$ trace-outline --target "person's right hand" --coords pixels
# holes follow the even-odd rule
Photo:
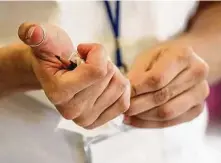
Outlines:
[[[77,47],[79,54],[86,60],[85,64],[82,64],[75,69],[71,71],[64,69],[58,57],[65,58],[65,55],[70,55],[74,49],[71,41],[67,34],[61,29],[55,26],[49,25],[45,25],[43,30],[41,26],[29,23],[24,23],[19,28],[18,34],[21,40],[32,48],[34,54],[32,58],[32,64],[33,70],[42,87],[50,101],[54,104],[63,117],[69,120],[72,120],[79,125],[87,129],[91,129],[102,125],[128,110],[130,103],[130,83],[110,61],[109,61],[104,49],[100,44],[82,44]]]

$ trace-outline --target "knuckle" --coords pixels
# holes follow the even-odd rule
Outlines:
[[[87,67],[87,72],[86,70],[84,75],[87,76],[88,76],[94,80],[98,80],[104,78],[106,76],[107,72],[107,70],[106,69],[102,69],[93,65],[91,65]]]
[[[202,113],[204,108],[204,104],[201,104],[197,107],[196,108],[197,115],[201,114]]]
[[[181,63],[188,65],[190,61],[191,53],[189,49],[190,48],[182,47],[181,50],[179,49],[180,52],[179,53],[177,56],[177,60],[180,64]]]
[[[75,119],[74,122],[78,125],[85,128],[85,127],[90,126],[93,122],[93,120],[91,118],[87,117],[83,117],[79,116],[81,117]]]
[[[94,49],[101,51],[104,51],[105,49],[103,45],[98,43],[94,43],[93,46],[94,44]]]
[[[125,100],[123,100],[120,105],[119,109],[120,113],[122,113],[126,112],[129,108],[129,102]]]
[[[72,120],[73,119],[73,115],[68,112],[64,112],[60,114],[63,115],[61,116],[67,120]]]
[[[92,108],[94,107],[92,105],[88,105],[88,103],[85,103],[81,104],[77,104],[81,106],[80,113],[74,120],[75,123],[82,127],[85,127],[91,125],[96,119],[98,114],[96,112],[96,108]],[[86,109],[87,109],[87,112],[83,111]],[[93,112],[90,111],[94,110],[93,111]]]
[[[172,94],[170,90],[168,90],[170,89],[166,87],[153,93],[153,102],[157,105],[163,104],[163,103],[167,102],[170,98],[171,96],[172,98]]]
[[[206,63],[202,63],[198,65],[192,70],[192,73],[194,77],[199,79],[206,78],[208,74],[209,69],[207,64]]]
[[[169,107],[165,105],[159,108],[159,115],[162,119],[167,120],[168,120],[174,117],[175,116],[175,112],[173,111],[174,110]]]
[[[96,67],[91,69],[91,73],[89,73],[95,76],[93,77],[100,78],[104,78],[106,76],[107,72],[107,70],[105,69],[100,68]]]
[[[97,68],[96,73],[100,78],[102,78],[106,76],[107,72],[107,70],[105,69]]]
[[[68,108],[64,108],[61,112],[61,114],[65,119],[70,120],[75,119],[75,118],[80,116],[81,114],[81,108],[79,107],[73,107],[72,109]]]
[[[69,92],[63,89],[57,89],[52,91],[51,91],[47,93],[48,100],[49,99],[52,103],[53,104],[60,104],[67,100],[68,99],[70,95]]]
[[[120,101],[119,99],[119,108],[118,109],[120,113],[124,113],[125,112],[129,109],[130,105],[130,101],[128,99],[124,98],[123,97]]]
[[[124,92],[127,88],[130,88],[130,82],[127,78],[123,77],[124,76],[119,73],[117,71],[113,76],[111,80],[114,85],[117,89],[117,92],[120,93]]]
[[[147,86],[152,88],[156,90],[157,90],[163,87],[163,82],[164,78],[163,75],[153,75],[149,77],[147,77],[145,82]]]
[[[121,80],[120,79],[117,83],[118,89],[120,92],[124,92],[130,85],[130,84],[129,80],[125,79]]]
[[[61,97],[62,99],[60,92],[58,91],[51,91],[47,93],[46,93],[49,100],[54,104],[60,104],[62,101]]]

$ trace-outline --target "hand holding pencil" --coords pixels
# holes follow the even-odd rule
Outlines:
[[[25,23],[20,26],[18,33],[21,40],[26,44],[32,48],[34,54],[31,61],[34,72],[42,87],[50,101],[54,104],[63,117],[67,119],[72,120],[79,125],[85,128],[90,129],[100,126],[113,119],[128,110],[130,103],[130,84],[128,79],[124,77],[113,63],[108,60],[108,56],[103,47],[99,44],[80,44],[77,48],[79,56],[78,58],[74,53],[74,56],[70,58],[71,54],[75,51],[71,40],[65,31],[56,26],[48,25],[40,26],[36,24],[29,23]],[[79,64],[84,60],[86,64]]]

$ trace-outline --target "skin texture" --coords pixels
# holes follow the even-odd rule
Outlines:
[[[186,31],[181,35],[173,39],[155,46],[151,50],[145,51],[137,58],[132,69],[129,73],[128,76],[131,82],[133,92],[130,109],[127,112],[125,118],[125,123],[136,127],[147,128],[161,128],[171,126],[190,121],[198,116],[202,112],[204,100],[205,100],[209,93],[208,83],[213,84],[219,81],[221,77],[221,73],[220,69],[221,59],[220,55],[221,53],[220,43],[221,45],[220,34],[221,24],[219,20],[221,13],[221,2],[200,2],[198,10],[191,20]],[[208,72],[210,67],[210,74]]]
[[[54,56],[59,56],[60,58],[64,58],[74,50],[71,41],[68,36],[64,31],[57,27],[49,25],[44,26],[46,36],[42,43],[36,47],[31,47],[35,55],[32,61],[32,66],[37,78],[49,99],[56,107],[63,117],[69,120],[72,120],[80,126],[89,129],[97,127],[115,118],[120,114],[124,113],[129,108],[130,102],[130,85],[129,80],[124,77],[111,61],[109,61],[104,49],[100,44],[82,44],[77,47],[77,49],[82,58],[84,58],[86,63],[79,66],[72,71],[62,68],[62,63]],[[27,44],[32,45],[38,44],[39,40],[41,41],[43,37],[41,27],[37,25],[34,25],[35,28],[30,39],[27,40],[27,32],[33,24],[26,23],[21,26],[19,30],[19,37]]]
[[[2,76],[0,84],[0,97],[5,96],[15,92],[30,90],[43,89],[51,102],[55,105],[59,112],[67,119],[71,119],[82,127],[90,129],[97,127],[105,123],[119,115],[125,112],[125,123],[136,127],[147,128],[161,128],[175,125],[192,120],[202,112],[203,104],[205,99],[209,93],[207,79],[211,84],[217,82],[221,76],[220,67],[221,61],[220,34],[221,24],[219,18],[221,15],[221,7],[220,3],[210,3],[208,2],[201,7],[191,20],[187,30],[181,35],[169,41],[160,44],[140,54],[136,60],[126,79],[113,64],[109,62],[102,46],[98,44],[81,44],[77,48],[82,58],[86,59],[86,64],[79,66],[73,71],[67,71],[57,56],[65,60],[74,48],[67,34],[61,29],[57,27],[49,25],[45,25],[46,37],[42,40],[44,35],[42,28],[36,24],[30,23],[26,23],[20,26],[19,31],[19,36],[25,44],[19,43],[0,48],[0,76]],[[34,47],[29,45],[35,45],[42,42],[40,46]],[[34,31],[29,31],[30,27],[34,27]],[[210,72],[208,76],[208,67],[210,67]]]
[[[208,73],[208,65],[193,51],[191,47],[185,46],[176,42],[172,42],[169,44],[161,45],[143,53],[136,61],[128,76],[130,80],[133,90],[130,108],[126,113],[125,123],[136,127],[147,128],[161,128],[166,127],[184,122],[190,121],[201,113],[203,108],[203,102],[209,93],[208,83],[206,80]]]
[[[220,66],[221,62],[220,53],[221,55],[221,50],[220,46],[221,42],[220,32],[221,26],[220,18],[221,14],[221,2],[201,2],[199,8],[198,12],[194,15],[189,24],[185,34],[179,39],[184,40],[185,40],[186,43],[192,45],[193,48],[197,55],[203,59],[209,66],[210,70],[210,72],[207,79],[210,85],[214,84],[220,81],[221,77],[221,71]]]
[[[3,97],[11,94],[15,92],[21,92],[25,91],[30,90],[40,89],[41,87],[38,81],[35,76],[34,72],[33,72],[30,60],[31,60],[32,52],[30,48],[23,44],[19,43],[0,48],[0,74],[1,78],[0,85],[0,97]]]

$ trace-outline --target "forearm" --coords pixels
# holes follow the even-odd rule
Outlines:
[[[32,70],[31,62],[31,58],[32,56],[30,48],[25,45],[21,43],[22,44],[16,44],[7,46],[0,48],[0,97],[10,94],[14,92],[31,90],[40,89],[40,85],[35,76]]]
[[[210,4],[206,4],[206,2],[203,3],[205,3],[204,8],[200,9],[196,14],[191,21],[191,24],[188,29],[184,36],[180,36],[181,40],[187,41],[188,44],[190,44],[196,53],[207,62],[210,68],[210,72],[208,78],[209,83],[212,84],[218,82],[221,78],[221,20],[220,22],[221,14],[221,3],[219,2],[213,3],[215,2],[210,2]]]

